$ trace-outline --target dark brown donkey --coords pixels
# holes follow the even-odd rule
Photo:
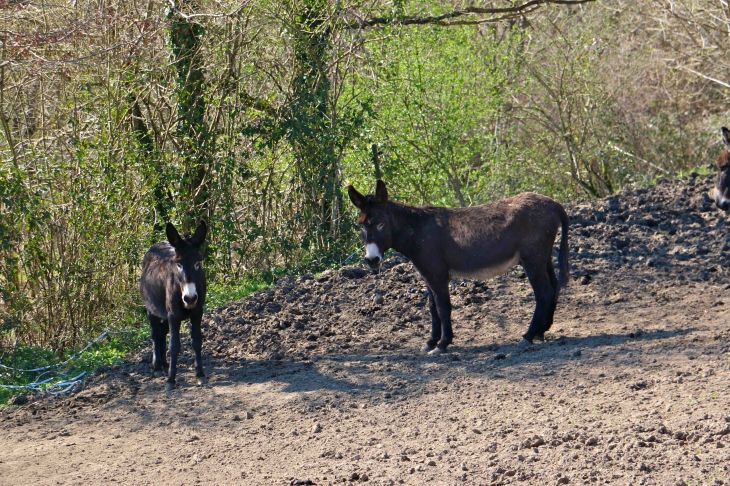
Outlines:
[[[195,367],[198,384],[202,385],[208,382],[202,366],[201,348],[202,344],[201,323],[206,292],[206,279],[202,264],[203,257],[200,252],[200,247],[206,237],[207,227],[205,221],[201,220],[192,237],[186,234],[183,239],[171,223],[167,223],[166,230],[167,241],[160,242],[152,246],[144,256],[140,286],[141,297],[147,310],[153,344],[153,371],[156,376],[164,376],[167,366],[165,348],[166,337],[169,330],[170,336],[169,347],[170,359],[166,390],[174,390],[178,356],[180,348],[180,322],[189,318],[191,323],[191,340],[195,355]]]
[[[716,163],[718,171],[718,176],[714,190],[714,197],[716,205],[724,211],[730,210],[730,131],[725,127],[721,127],[721,134],[725,147],[719,155]]]
[[[535,338],[544,340],[544,333],[551,327],[560,289],[567,285],[569,272],[568,251],[568,217],[562,206],[550,198],[532,193],[525,193],[485,205],[464,208],[414,207],[389,201],[385,182],[378,180],[375,195],[362,196],[352,185],[348,187],[349,198],[361,212],[357,222],[362,228],[361,234],[366,250],[365,259],[372,268],[378,268],[385,251],[392,248],[408,258],[427,282],[432,323],[431,335],[422,350],[435,354],[444,353],[453,339],[449,290],[449,279],[456,277],[486,279],[502,274],[519,262],[523,267],[535,293],[536,309],[528,329],[520,342],[520,346],[528,346]],[[552,261],[553,244],[560,226],[562,234],[559,256],[560,280],[556,277]]]

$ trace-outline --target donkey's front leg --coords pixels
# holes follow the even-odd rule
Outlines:
[[[432,321],[431,336],[425,345],[421,349],[422,352],[428,352],[433,351],[441,338],[442,330],[442,324],[438,312],[432,290],[429,285],[428,290],[428,300]]]
[[[175,387],[178,357],[180,349],[180,319],[172,313],[168,313],[168,318],[170,334],[169,349],[170,359],[168,377],[166,385],[166,391],[172,391]]]
[[[201,330],[202,310],[191,317],[191,337],[192,345],[195,355],[195,370],[198,384],[203,385],[207,384],[207,378],[203,370],[201,350],[202,346],[202,334]]]
[[[448,279],[441,284],[432,286],[432,289],[436,308],[441,325],[440,339],[435,348],[428,353],[434,355],[446,353],[448,345],[452,343],[453,337],[453,333],[451,323],[451,307],[448,284]]]
[[[152,362],[153,374],[158,377],[165,375],[168,364],[166,361],[166,338],[168,331],[168,323],[160,318],[154,315],[148,311],[148,319],[150,324],[151,336],[153,343],[153,357]]]

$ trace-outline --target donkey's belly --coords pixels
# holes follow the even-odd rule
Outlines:
[[[454,269],[450,271],[450,278],[465,278],[479,280],[486,280],[504,274],[519,262],[519,255],[515,254],[512,258],[490,265],[481,267],[465,268]]]
[[[154,315],[164,320],[168,319],[167,318],[167,312],[165,307],[155,303],[151,302],[144,302],[145,306],[148,311]]]
[[[167,319],[167,313],[165,301],[165,289],[148,281],[143,275],[140,288],[142,300],[145,307],[151,314],[163,319]]]

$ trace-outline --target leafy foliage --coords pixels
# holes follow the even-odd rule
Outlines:
[[[357,176],[367,188],[371,183],[373,173],[366,153],[374,142],[382,152],[381,168],[384,177],[394,183],[400,196],[414,203],[464,206],[482,203],[520,188],[506,186],[515,167],[511,167],[508,126],[502,126],[506,101],[519,72],[518,48],[523,36],[511,28],[479,30],[467,27],[451,27],[428,26],[408,31],[397,29],[369,45],[370,58],[380,60],[369,66],[371,73],[356,80],[363,90],[373,94],[377,117],[370,118],[366,134],[348,159],[352,166],[348,172]]]

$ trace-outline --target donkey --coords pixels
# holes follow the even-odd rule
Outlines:
[[[724,211],[730,211],[730,131],[725,127],[721,127],[721,134],[725,147],[721,152],[716,162],[718,171],[718,176],[714,190],[714,197],[716,206]]]
[[[357,222],[361,227],[361,236],[365,246],[365,259],[373,270],[379,267],[384,252],[391,248],[401,253],[410,260],[427,283],[432,324],[431,334],[422,351],[434,355],[446,352],[453,339],[449,290],[449,279],[456,277],[487,279],[504,273],[519,262],[523,267],[535,294],[536,308],[528,329],[519,343],[520,347],[530,346],[535,338],[543,341],[545,332],[551,327],[560,289],[567,286],[569,272],[568,251],[568,217],[563,207],[553,199],[533,193],[525,193],[485,205],[464,208],[416,207],[389,201],[385,183],[378,179],[375,194],[363,196],[352,185],[348,186],[349,198],[360,211]],[[560,280],[556,277],[552,260],[552,250],[559,227],[563,229],[559,255]]]
[[[206,277],[201,264],[203,259],[199,249],[206,238],[207,228],[205,221],[201,220],[192,236],[181,237],[173,224],[167,222],[166,229],[167,241],[160,242],[152,246],[144,255],[140,285],[140,290],[143,302],[146,308],[153,342],[153,371],[155,376],[164,376],[167,366],[165,351],[165,343],[168,332],[170,333],[169,350],[170,358],[166,392],[175,389],[178,356],[180,348],[180,322],[189,318],[191,323],[191,338],[195,356],[195,368],[198,385],[207,384],[207,378],[203,371],[201,352],[202,339],[201,324],[206,293]]]

